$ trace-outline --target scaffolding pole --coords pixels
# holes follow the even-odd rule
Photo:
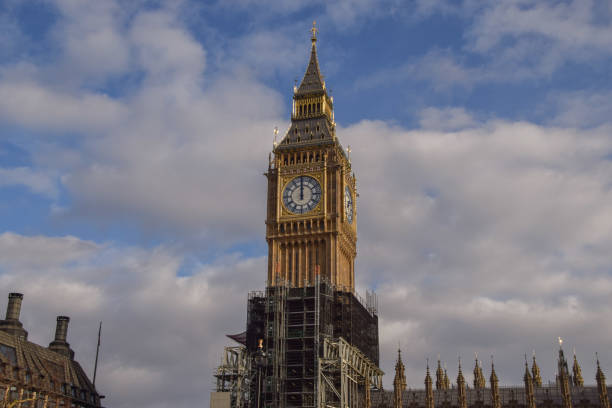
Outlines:
[[[286,312],[286,306],[288,287],[286,283],[279,280],[276,286],[270,287],[266,289],[266,347],[270,360],[271,366],[271,370],[266,381],[268,388],[267,396],[268,394],[267,403],[269,406],[281,408],[285,406],[286,397],[285,393],[286,379],[286,344],[287,330],[286,321],[287,317]]]

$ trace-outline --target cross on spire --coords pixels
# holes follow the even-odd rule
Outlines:
[[[310,30],[312,34],[311,40],[314,42],[316,42],[317,38],[316,37],[318,30],[318,29],[316,26],[316,21],[313,21],[312,27]]]

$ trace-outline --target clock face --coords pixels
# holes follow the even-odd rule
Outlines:
[[[322,190],[318,181],[312,177],[308,176],[298,176],[290,181],[286,186],[283,192],[283,202],[286,208],[291,212],[295,214],[303,214],[312,210],[317,206],[321,199]]]
[[[351,191],[348,186],[347,188],[346,186],[345,191],[344,204],[346,217],[347,217],[347,222],[352,223],[353,219],[353,200],[352,196]]]

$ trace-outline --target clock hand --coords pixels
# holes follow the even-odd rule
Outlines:
[[[301,176],[300,179],[300,199],[302,202],[303,198],[303,176]]]

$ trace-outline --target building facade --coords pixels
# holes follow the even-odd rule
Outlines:
[[[5,320],[0,320],[0,408],[81,408],[100,407],[103,396],[99,395],[94,385],[89,379],[80,365],[74,358],[74,352],[67,341],[69,316],[57,316],[54,340],[46,347],[28,341],[28,334],[19,319],[23,294],[10,292]]]
[[[268,200],[266,224],[266,238],[269,246],[268,261],[268,283],[272,286],[286,283],[292,287],[302,287],[312,285],[318,275],[336,287],[348,291],[354,290],[354,262],[356,254],[357,229],[356,196],[356,180],[351,168],[350,158],[337,139],[332,97],[328,95],[326,85],[319,68],[316,45],[316,28],[313,27],[311,54],[306,72],[299,86],[294,87],[291,124],[283,139],[274,145],[273,156],[266,174],[268,179]]]

